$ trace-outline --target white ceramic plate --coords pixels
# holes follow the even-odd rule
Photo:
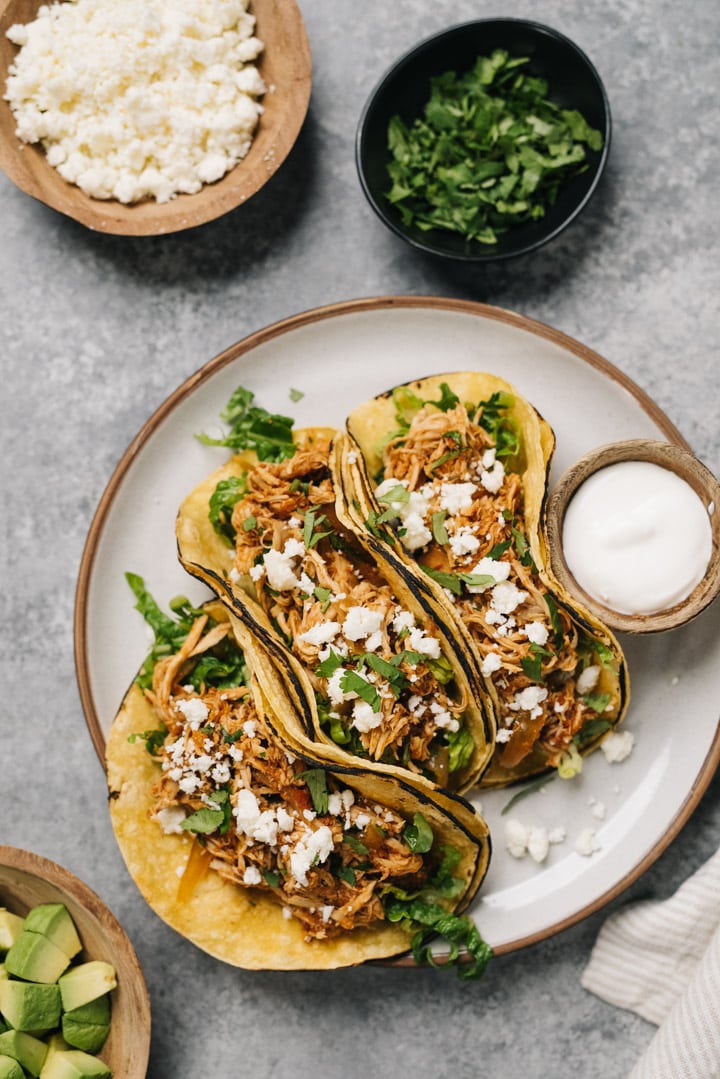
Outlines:
[[[203,446],[193,434],[220,432],[219,413],[238,384],[250,387],[263,407],[294,416],[297,424],[341,424],[352,406],[400,382],[432,373],[475,368],[495,373],[515,384],[553,426],[557,437],[554,479],[594,445],[634,437],[683,439],[656,405],[629,379],[593,352],[555,330],[509,312],[463,301],[410,297],[390,297],[335,305],[296,316],[250,336],[203,367],[165,402],[131,444],[111,479],[91,526],[80,570],[75,613],[76,660],[82,701],[91,735],[101,758],[106,734],[122,698],[148,648],[148,634],[124,578],[125,570],[140,573],[161,605],[180,592],[199,602],[206,591],[177,564],[174,533],[175,510],[187,492],[227,457],[227,450]],[[720,759],[717,701],[720,697],[720,605],[716,604],[688,626],[664,635],[624,639],[633,691],[626,726],[636,737],[636,749],[625,762],[609,765],[600,751],[587,761],[582,775],[571,781],[554,780],[501,815],[513,791],[487,792],[479,797],[494,839],[493,863],[474,910],[483,934],[498,952],[510,951],[562,929],[613,898],[655,860],[691,814]],[[528,825],[565,826],[568,839],[552,848],[545,864],[513,859],[505,850],[504,827],[509,815]],[[591,826],[601,848],[589,858],[574,851],[576,835]],[[297,404],[289,400],[291,386],[305,394]],[[594,815],[598,801],[606,808],[603,820]]]

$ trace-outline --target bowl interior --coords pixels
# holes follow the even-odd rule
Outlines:
[[[114,1075],[129,1079],[144,1079],[147,1068],[150,1034],[150,1005],[143,975],[131,944],[120,925],[102,901],[88,886],[58,865],[32,853],[15,848],[0,846],[0,905],[23,918],[31,908],[39,903],[60,902],[65,904],[74,921],[83,944],[82,959],[98,959],[111,962],[116,969],[118,984],[112,995],[112,1018],[109,1036],[99,1056],[111,1067]]]
[[[127,206],[114,200],[95,200],[61,178],[38,146],[23,144],[15,134],[15,121],[8,103],[0,98],[0,168],[26,193],[93,229],[114,234],[153,235],[173,232],[200,225],[231,211],[258,191],[284,161],[296,139],[308,109],[311,83],[311,58],[303,21],[295,0],[251,0],[250,9],[256,18],[256,34],[266,46],[257,64],[269,90],[262,99],[263,111],[248,155],[219,181],[205,186],[195,195],[180,195],[163,205],[150,200]],[[11,24],[32,22],[43,0],[0,0],[0,79],[3,94],[8,70],[18,50],[5,36]]]
[[[574,219],[594,191],[609,150],[611,124],[608,101],[599,76],[587,57],[569,39],[549,28],[536,23],[512,19],[488,19],[456,26],[416,46],[389,70],[373,92],[360,119],[355,156],[362,185],[372,207],[392,230],[419,248],[445,256],[472,261],[506,258],[532,250],[549,240]],[[383,196],[390,186],[386,168],[391,159],[387,144],[388,122],[398,113],[408,125],[420,114],[430,94],[431,79],[451,69],[460,74],[470,69],[478,56],[487,55],[497,48],[504,48],[513,56],[528,56],[531,73],[549,80],[548,96],[561,107],[578,109],[592,126],[604,133],[604,147],[598,152],[588,151],[589,169],[562,186],[555,205],[548,208],[543,219],[514,227],[493,246],[468,241],[458,234],[436,230],[426,232],[403,224],[399,213]]]
[[[564,474],[548,500],[545,516],[545,526],[551,567],[554,575],[569,594],[575,596],[610,628],[631,633],[651,633],[675,628],[690,621],[710,604],[720,592],[720,484],[711,472],[689,451],[677,445],[653,440],[637,439],[601,446],[587,454]],[[686,599],[671,607],[652,614],[626,614],[612,610],[587,593],[575,579],[564,558],[562,541],[565,512],[578,488],[590,476],[604,467],[622,461],[647,461],[671,470],[689,484],[709,511],[712,536],[712,551],[705,576]]]

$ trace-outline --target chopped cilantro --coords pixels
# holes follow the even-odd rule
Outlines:
[[[585,722],[580,730],[573,736],[573,741],[578,747],[583,747],[593,741],[600,735],[611,729],[613,725],[610,721],[597,718]]]
[[[210,834],[216,831],[220,834],[225,834],[229,830],[232,810],[229,798],[229,792],[225,787],[214,791],[209,795],[209,799],[217,804],[217,808],[206,806],[189,814],[181,824],[181,828],[193,834]]]
[[[321,606],[322,613],[326,612],[330,604],[332,597],[332,593],[331,589],[320,586],[316,586],[313,590],[313,596],[317,599]]]
[[[544,598],[550,617],[553,630],[553,639],[556,649],[560,649],[563,645],[564,637],[562,622],[560,618],[558,605],[550,593],[545,593]]]
[[[327,536],[331,534],[332,529],[328,528],[324,531],[320,531],[324,526],[329,524],[326,516],[322,513],[316,517],[316,511],[312,507],[305,515],[303,523],[303,541],[307,550],[317,545],[319,541]]]
[[[280,874],[276,871],[269,869],[263,869],[262,875],[267,884],[272,888],[277,888],[280,886],[281,880]]]
[[[305,395],[303,391],[298,390],[294,388],[290,388],[289,393],[289,397],[292,402],[295,403],[299,402]]]
[[[167,733],[167,729],[164,724],[161,727],[143,732],[133,732],[128,737],[128,742],[133,744],[139,740],[144,740],[147,752],[152,756],[157,756],[163,746]]]
[[[587,706],[597,713],[602,714],[610,703],[611,697],[609,693],[599,693],[597,694],[585,694],[582,699]]]
[[[243,531],[247,532],[251,531],[257,527],[257,520],[254,515],[250,515],[245,518],[242,524]]]
[[[408,822],[403,830],[403,838],[410,850],[414,853],[423,854],[431,850],[434,840],[432,829],[424,816],[420,813],[414,813],[412,822]]]
[[[234,506],[245,494],[247,490],[247,475],[231,476],[219,481],[209,499],[208,506],[208,513],[209,519],[216,533],[222,537],[228,544],[234,545],[236,532],[232,524],[232,514]],[[247,531],[245,522],[242,527]]]
[[[320,663],[316,670],[316,676],[327,679],[331,677],[338,668],[342,666],[342,657],[331,648],[328,657]]]
[[[381,708],[381,699],[379,694],[375,687],[354,671],[346,670],[343,675],[340,681],[340,686],[345,693],[352,692],[356,692],[360,698],[370,704],[374,713],[378,713]]]
[[[367,846],[360,841],[357,837],[346,831],[343,834],[343,842],[349,846],[356,854],[363,855],[367,855],[369,852]]]
[[[511,418],[506,415],[507,411],[514,403],[513,396],[504,391],[499,391],[492,394],[487,400],[480,402],[477,407],[480,414],[479,425],[490,434],[493,439],[497,457],[508,457],[515,456],[519,452],[521,435],[519,427]]]
[[[528,57],[513,57],[499,48],[489,56],[479,57],[471,69],[460,76],[451,70],[431,80],[431,94],[421,114],[408,126],[398,114],[391,119],[388,128],[388,145],[392,159],[387,169],[391,185],[385,196],[397,208],[404,223],[425,231],[436,228],[459,233],[467,239],[491,245],[512,226],[542,218],[566,180],[587,168],[587,150],[598,151],[602,146],[602,133],[591,128],[578,111],[562,109],[548,99],[548,83],[527,71]]]
[[[449,543],[449,536],[444,523],[448,511],[444,509],[433,513],[431,518],[432,526],[432,533],[435,540],[439,545],[445,545]]]
[[[321,816],[328,813],[329,795],[327,788],[327,778],[325,770],[321,768],[315,768],[298,773],[298,778],[302,778],[305,782],[309,790],[316,813]]]
[[[271,414],[266,409],[253,405],[254,394],[243,387],[237,387],[220,416],[222,420],[229,425],[230,431],[220,439],[201,434],[196,436],[204,445],[225,446],[235,451],[253,448],[260,460],[278,461],[294,456],[295,446],[292,435],[293,419],[279,414]]]
[[[551,772],[534,780],[515,793],[505,805],[501,811],[501,815],[504,815],[520,801],[542,788],[549,782],[555,778],[555,773]]]

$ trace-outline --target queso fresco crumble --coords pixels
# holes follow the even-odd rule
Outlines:
[[[5,95],[17,122],[17,136],[27,143],[42,143],[49,161],[65,180],[75,184],[92,197],[133,203],[147,197],[164,203],[179,193],[196,193],[203,185],[219,180],[248,153],[262,107],[258,100],[266,88],[254,63],[264,47],[254,35],[255,19],[247,10],[249,0],[84,0],[67,0],[40,7],[33,23],[11,26],[6,36],[20,48],[9,74]]]

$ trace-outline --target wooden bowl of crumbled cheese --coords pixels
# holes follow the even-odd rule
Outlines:
[[[114,234],[159,235],[198,226],[231,211],[258,191],[283,162],[295,142],[307,111],[311,85],[311,57],[303,20],[294,0],[91,0],[0,0],[0,168],[26,193],[92,229]]]

